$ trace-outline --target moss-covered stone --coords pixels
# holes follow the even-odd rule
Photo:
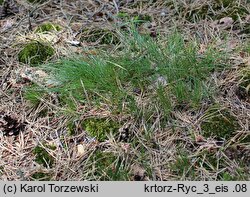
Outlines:
[[[103,141],[107,139],[107,135],[111,133],[114,134],[118,133],[119,127],[119,125],[115,122],[111,120],[105,119],[88,119],[83,122],[83,126],[84,128],[88,133],[90,135],[93,137],[94,137],[99,141]]]
[[[107,45],[114,44],[118,44],[120,41],[118,37],[114,32],[110,30],[104,29],[94,28],[96,29],[86,29],[83,33],[83,35],[80,40],[83,41],[85,41],[91,43],[105,44]]]
[[[2,5],[4,1],[5,0],[0,0],[0,5]]]
[[[37,162],[39,164],[43,165],[45,167],[52,167],[53,163],[54,163],[54,159],[53,158],[44,148],[40,146],[36,146],[33,150],[33,154],[35,154],[35,162]],[[53,149],[53,147],[50,148]]]
[[[62,29],[61,26],[60,26],[56,24],[48,23],[44,23],[40,25],[40,27],[39,25],[35,31],[37,33],[49,32],[54,31],[60,31]]]
[[[54,54],[54,50],[52,47],[45,43],[37,42],[34,41],[25,45],[23,49],[19,52],[18,57],[19,61],[23,63],[28,63],[32,66],[36,66],[36,65],[44,63],[47,60]]]
[[[219,110],[218,106],[211,106],[206,112],[205,117],[202,123],[201,124],[202,133],[204,137],[214,137],[223,138],[227,139],[231,137],[235,131],[240,128],[240,127],[235,117],[230,114],[228,110],[224,109]]]

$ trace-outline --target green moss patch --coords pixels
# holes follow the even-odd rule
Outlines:
[[[105,119],[88,119],[83,122],[83,126],[84,128],[88,133],[90,135],[93,137],[94,137],[99,141],[104,141],[107,139],[107,135],[111,134],[110,133],[114,134],[118,133],[119,125],[115,122],[111,120]]]
[[[47,60],[55,53],[54,49],[52,47],[45,43],[37,42],[33,42],[26,44],[23,49],[19,52],[18,57],[19,61],[23,63],[28,63],[32,66],[36,66],[36,65],[44,63]]]
[[[5,0],[0,0],[0,5],[2,5],[4,1]]]
[[[44,23],[40,25],[40,27],[39,25],[35,31],[37,33],[49,32],[54,31],[60,31],[62,29],[61,26],[60,26],[56,24],[48,23]]]
[[[36,146],[33,150],[33,154],[35,154],[35,162],[36,162],[41,165],[43,165],[45,167],[49,167],[51,168],[54,162],[54,160],[52,156],[42,147],[40,146]],[[55,147],[51,147],[52,150]]]
[[[227,139],[231,137],[235,131],[240,128],[240,127],[235,117],[230,114],[226,109],[221,109],[221,111],[218,107],[214,106],[216,107],[213,106],[206,111],[205,118],[201,124],[201,127],[203,136],[208,137],[216,137],[223,138]]]
[[[120,42],[118,37],[113,31],[105,29],[96,28],[94,29],[88,29],[83,32],[83,35],[80,40],[83,41],[91,43],[97,43],[103,45],[118,44]]]

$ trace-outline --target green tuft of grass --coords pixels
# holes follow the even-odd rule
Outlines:
[[[84,104],[89,104],[96,106],[105,103],[117,109],[125,103],[127,107],[131,107],[136,111],[135,102],[137,95],[134,91],[135,89],[144,94],[157,95],[155,99],[164,110],[169,113],[175,105],[184,105],[190,107],[198,106],[202,99],[210,96],[208,92],[212,92],[212,89],[206,85],[206,80],[212,71],[221,69],[224,65],[220,63],[222,59],[219,52],[209,49],[202,55],[198,53],[198,48],[195,42],[190,42],[186,43],[181,35],[176,32],[164,39],[163,38],[158,41],[153,39],[148,36],[143,36],[133,30],[129,35],[125,35],[123,39],[124,42],[120,50],[113,54],[109,54],[101,53],[97,55],[89,55],[85,57],[80,57],[72,59],[63,59],[56,63],[50,64],[46,67],[50,73],[52,78],[57,81],[59,85],[51,90],[59,93],[59,97],[67,103],[71,97]],[[160,79],[165,79],[163,84]]]
[[[27,63],[31,65],[32,66],[36,66],[43,63],[47,60],[54,54],[54,50],[52,47],[45,43],[37,42],[33,41],[35,42],[31,42],[25,45],[23,49],[19,52],[18,57],[19,61],[23,63]]]

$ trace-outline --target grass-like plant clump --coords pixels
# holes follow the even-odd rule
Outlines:
[[[111,117],[100,118],[98,115],[86,116],[86,119],[80,123],[80,128],[88,135],[100,142],[108,142],[113,137],[117,140],[123,120],[127,118],[136,122],[134,130],[129,130],[128,133],[132,136],[130,140],[125,142],[141,153],[135,156],[149,176],[152,176],[153,167],[147,165],[149,153],[148,146],[158,150],[159,146],[152,142],[152,135],[151,130],[158,124],[165,127],[166,122],[171,121],[175,110],[199,108],[204,98],[209,99],[213,93],[213,88],[208,84],[209,78],[212,72],[224,69],[223,59],[220,52],[214,50],[209,48],[203,53],[199,53],[199,48],[194,40],[186,41],[180,33],[175,32],[165,37],[160,36],[156,39],[146,36],[141,35],[136,31],[132,31],[120,37],[121,43],[111,54],[105,51],[98,51],[98,54],[89,54],[84,56],[58,60],[57,62],[49,64],[44,67],[49,75],[52,81],[56,82],[53,86],[46,88],[46,91],[56,92],[61,106],[65,109],[68,108],[72,111],[78,110],[77,113],[89,113],[88,109],[95,110],[107,110],[112,116],[119,117],[119,124],[113,121]],[[126,161],[126,167],[124,167],[124,157],[120,158],[115,152],[105,152],[106,150],[98,150],[91,155],[87,160],[91,165],[86,165],[89,179],[98,180],[128,180],[128,171],[129,161]],[[195,164],[190,168],[192,158],[187,156],[179,157],[169,166],[172,173],[178,176],[193,178],[197,175]],[[201,126],[205,132],[204,124],[208,128],[208,133],[205,137],[215,136],[224,137],[226,130],[223,134],[219,133],[213,134],[210,130],[211,125],[205,123]],[[68,128],[70,135],[74,135],[74,123],[69,123]],[[36,95],[32,91],[29,98],[36,100]],[[159,115],[157,124],[155,116],[156,110]],[[143,122],[143,128],[135,128]],[[83,111],[79,111],[79,106],[83,106]],[[213,169],[205,165],[204,169]],[[142,146],[141,142],[148,144]],[[201,165],[198,161],[196,165]]]
[[[136,31],[130,34],[123,37],[124,44],[120,51],[113,55],[103,53],[99,55],[90,55],[83,58],[82,57],[71,59],[64,59],[54,64],[50,64],[47,68],[51,71],[51,75],[60,85],[54,88],[65,103],[70,95],[82,102],[97,106],[102,103],[107,103],[114,106],[119,106],[126,103],[128,107],[133,110],[137,110],[135,103],[138,93],[152,95],[152,102],[158,103],[167,114],[177,105],[183,105],[189,107],[194,107],[200,103],[202,99],[208,96],[208,88],[205,81],[212,71],[220,68],[220,61],[218,53],[208,49],[205,54],[199,54],[195,42],[186,43],[181,35],[176,32],[169,36],[161,44],[149,37],[139,35]],[[213,92],[210,88],[209,92]]]

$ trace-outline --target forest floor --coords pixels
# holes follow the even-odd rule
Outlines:
[[[184,180],[250,180],[250,17],[250,0],[137,0],[40,0],[0,0],[0,163],[0,180],[7,180]]]

